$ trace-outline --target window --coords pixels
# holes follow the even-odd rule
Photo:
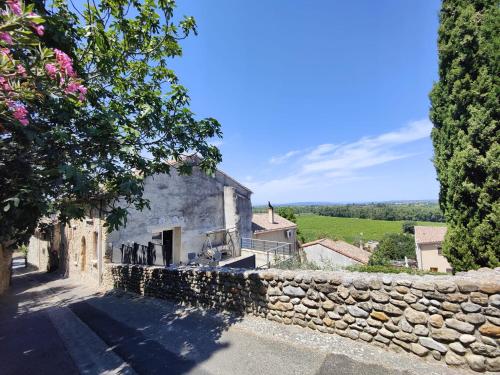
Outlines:
[[[434,267],[431,267],[430,270],[430,272],[438,272],[438,268]]]
[[[437,248],[438,252],[438,255],[442,255],[442,246],[438,246]]]

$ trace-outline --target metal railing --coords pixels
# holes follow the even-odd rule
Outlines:
[[[241,248],[259,252],[262,252],[266,254],[266,261],[265,265],[259,266],[255,268],[270,268],[272,264],[276,264],[281,262],[292,257],[293,255],[293,245],[289,243],[284,242],[274,241],[260,240],[251,238],[241,238]]]
[[[259,251],[265,252],[279,248],[279,252],[290,254],[292,253],[293,245],[290,243],[275,241],[262,240],[251,238],[241,238],[241,248]]]

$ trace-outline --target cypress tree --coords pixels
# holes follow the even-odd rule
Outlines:
[[[431,104],[430,116],[433,123],[432,139],[435,151],[434,162],[440,184],[440,204],[448,224],[448,231],[443,248],[444,254],[456,271],[488,267],[498,267],[500,256],[500,186],[499,182],[500,162],[499,129],[500,16],[498,0],[443,0],[440,16],[440,25],[438,37],[439,65],[439,80],[434,86],[430,94]]]

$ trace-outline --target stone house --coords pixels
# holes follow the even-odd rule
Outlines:
[[[58,258],[60,271],[67,275],[100,283],[103,271],[103,263],[108,261],[122,262],[122,245],[152,245],[154,249],[154,264],[162,265],[187,263],[192,254],[199,254],[205,249],[209,240],[211,245],[215,246],[229,239],[232,245],[232,256],[240,255],[241,237],[252,237],[252,221],[251,191],[223,172],[218,170],[211,177],[195,166],[191,175],[181,175],[173,168],[170,174],[157,175],[146,178],[144,189],[144,197],[150,200],[151,210],[138,211],[130,208],[126,226],[107,234],[104,221],[96,212],[92,212],[82,221],[73,220],[67,225],[54,224],[53,228],[52,241],[37,235],[33,236],[30,242],[28,259],[41,269],[45,269],[49,252],[44,253],[43,249],[51,248]]]
[[[295,251],[297,239],[297,224],[294,223],[282,217],[274,212],[274,208],[269,203],[268,212],[266,213],[254,213],[252,219],[252,238],[257,240],[266,241],[272,241],[282,243],[288,243],[292,245],[292,251]]]
[[[352,265],[363,264],[367,264],[370,257],[371,253],[367,251],[343,241],[327,239],[320,239],[302,245],[302,251],[307,261],[313,262],[321,266],[336,267],[340,268]]]
[[[418,268],[422,270],[434,272],[445,272],[449,273],[452,272],[452,268],[447,259],[442,254],[441,246],[447,231],[447,227],[427,226],[415,226],[415,243]]]

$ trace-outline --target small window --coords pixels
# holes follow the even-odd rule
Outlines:
[[[437,248],[438,250],[438,255],[442,255],[442,246],[438,246]]]
[[[431,267],[430,270],[430,272],[438,272],[438,268],[434,267]]]

